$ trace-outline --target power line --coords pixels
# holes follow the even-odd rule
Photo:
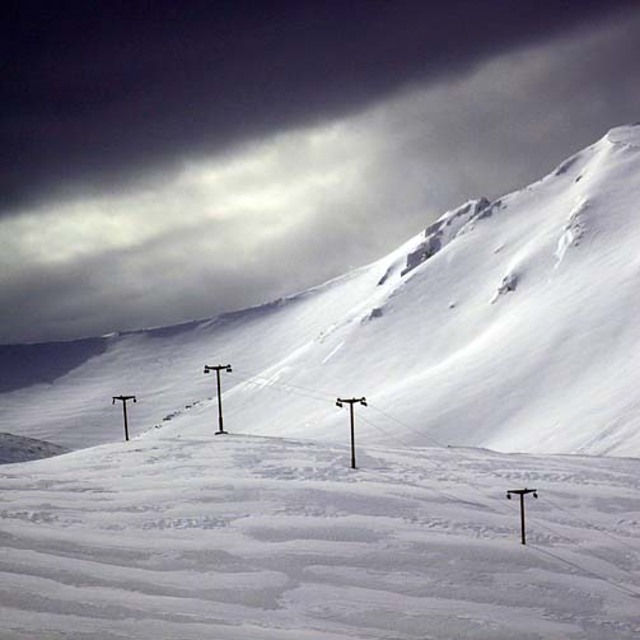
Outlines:
[[[259,388],[277,387],[284,392],[319,401],[324,400],[329,394],[299,385],[278,382],[256,375],[254,378],[263,379],[267,384]],[[455,455],[466,458],[461,452],[446,445],[435,438],[414,427],[373,403],[368,402],[368,406],[374,411],[414,433],[432,442],[435,446],[453,451]],[[638,551],[630,545],[605,531],[598,528],[586,519],[575,516],[575,517],[596,530],[633,551]],[[385,436],[390,436],[388,432],[378,425],[372,422],[370,418],[362,416],[359,419],[369,425]],[[393,437],[408,447],[415,446],[399,434],[394,432]],[[565,509],[547,499],[546,501],[564,511],[570,513]],[[463,478],[464,484],[475,486],[469,479]],[[430,462],[438,469],[442,468],[443,464]],[[554,534],[559,535],[567,540],[571,540],[554,530]],[[493,500],[497,499],[493,496],[486,495]],[[476,483],[475,488],[482,490]],[[301,394],[298,390],[306,392]],[[481,503],[469,503],[478,505]],[[469,501],[461,500],[468,503]]]
[[[435,438],[427,434],[420,430],[416,429],[407,423],[392,415],[384,411],[375,405],[370,405],[373,410],[377,412],[391,420],[397,423],[420,436],[420,437],[432,442],[436,446],[443,448],[447,448],[446,446]]]
[[[594,524],[547,498],[546,501],[547,502],[556,508],[570,515],[574,518],[589,526],[591,530],[609,538],[614,541],[626,547],[632,551],[638,553],[640,549],[635,548],[619,537],[609,532],[598,527]]]
[[[261,390],[267,389],[297,396],[321,402],[325,402],[330,395],[328,392],[289,383],[283,383],[257,373],[249,377],[244,377],[234,373],[235,377]],[[453,451],[454,455],[468,459],[459,451],[446,446],[441,442],[377,406],[369,404],[372,409],[388,419],[404,427],[417,435],[430,441],[437,447]],[[455,501],[496,511],[487,504],[469,501],[452,494],[414,483],[409,483],[405,480],[407,484],[437,493]],[[537,528],[545,529],[553,534],[573,544],[579,544],[577,541],[562,534],[535,518],[528,518]],[[493,495],[485,494],[485,489],[468,478],[457,476],[459,480],[468,486],[474,487],[479,490],[496,505],[504,505]],[[584,518],[572,514],[576,518],[593,527],[598,532],[623,545],[633,551],[637,551],[633,547],[597,527]],[[361,420],[386,436],[390,433],[361,415]],[[405,440],[400,434],[394,433],[393,437],[409,448],[413,445]],[[368,473],[387,479],[387,477],[369,470]],[[445,465],[428,461],[438,469]],[[555,507],[568,513],[571,513],[559,505],[552,503]]]
[[[322,392],[318,392],[312,389],[286,383],[280,383],[268,378],[257,375],[253,375],[249,377],[239,375],[234,371],[233,376],[242,380],[247,383],[255,385],[255,387],[261,390],[269,390],[278,391],[295,395],[322,402],[326,402],[337,395]]]
[[[604,581],[629,596],[636,598],[640,597],[640,591],[638,591],[611,579],[610,577],[586,568],[576,563],[551,552],[547,549],[543,549],[534,545],[528,545],[537,552],[548,556],[569,566],[582,572]]]
[[[533,524],[536,529],[544,529],[572,544],[576,544],[580,546],[580,543],[573,538],[571,538],[559,532],[555,529],[546,524],[542,523],[538,518],[529,517],[529,521]],[[620,589],[635,596],[640,595],[637,593],[609,579],[587,569],[581,567],[575,563],[568,563],[597,577],[605,579],[615,586],[619,586]],[[597,531],[607,536],[615,542],[619,542],[629,549],[635,552],[637,550],[623,541],[600,529],[596,528]],[[452,495],[441,492],[443,495],[447,495],[451,498],[457,501],[476,506],[487,506],[480,503],[473,503]],[[378,410],[378,412],[401,424],[408,427],[404,422],[385,412]],[[484,489],[469,479],[463,479],[464,483],[475,487],[484,493]],[[366,417],[361,419],[381,431],[380,427],[372,423]],[[630,576],[635,577],[633,573],[621,568],[617,568],[621,571]],[[554,503],[551,504],[568,513],[570,513],[565,509]],[[586,524],[594,526],[585,519],[578,517],[581,520]],[[521,526],[522,532],[524,532],[524,524],[521,516]],[[587,549],[582,548],[585,552],[592,556],[594,555]],[[458,450],[453,450],[456,455],[462,455]],[[564,561],[560,556],[553,556],[558,558],[559,561]],[[496,500],[493,496],[486,495],[486,497]],[[536,490],[531,490],[527,492],[533,492]],[[552,503],[548,499],[547,502]],[[549,555],[553,555],[549,551]],[[427,487],[421,487],[427,489]]]

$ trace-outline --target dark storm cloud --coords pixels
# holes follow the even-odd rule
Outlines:
[[[566,157],[597,139],[613,126],[640,120],[640,4],[626,10],[621,3],[453,2],[427,20],[434,3],[257,3],[257,15],[248,3],[218,4],[215,20],[206,5],[152,3],[158,14],[140,13],[132,4],[96,3],[98,9],[59,3],[38,14],[40,5],[21,3],[11,16],[24,22],[0,45],[8,50],[1,118],[5,215],[0,220],[0,343],[61,339],[182,322],[268,301],[307,288],[386,254],[448,209],[477,196],[497,197],[540,178]]]
[[[234,256],[237,246],[224,247],[226,241],[215,238],[228,238],[237,231],[208,223],[193,226],[147,242],[143,251],[132,249],[114,250],[84,257],[74,261],[23,269],[20,275],[0,289],[0,302],[4,310],[0,318],[0,336],[18,335],[18,342],[42,341],[44,324],[48,339],[65,339],[73,336],[102,335],[117,330],[167,326],[188,319],[201,318],[270,301],[307,286],[310,270],[322,279],[334,274],[354,237],[339,234],[331,245],[318,244],[316,235],[320,232],[317,228],[305,226],[288,236],[276,239],[271,246],[253,247],[253,260],[248,260],[246,255]],[[209,253],[220,251],[220,260],[206,260]],[[193,258],[185,256],[185,244]]]
[[[595,21],[637,3],[623,0],[569,2],[558,0],[451,0],[447,2],[370,0],[175,2],[33,2],[23,0],[3,3],[1,45],[2,63],[0,211],[7,213],[50,195],[107,190],[146,174],[178,166],[184,159],[219,151],[270,132],[320,121],[358,110],[384,95],[408,85],[462,71],[495,54],[561,33],[569,28]]]

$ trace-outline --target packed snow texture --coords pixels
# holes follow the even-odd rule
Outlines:
[[[640,218],[640,127],[617,128],[537,183],[493,202],[473,201],[442,218],[387,257],[312,290],[256,308],[179,326],[54,345],[0,346],[0,420],[3,430],[79,449],[56,458],[0,466],[0,636],[2,640],[98,639],[334,640],[359,639],[410,640],[635,640],[640,637],[640,460],[639,398],[636,390],[640,364]],[[349,409],[336,407],[336,398],[367,397],[355,412],[357,470],[350,469]],[[234,371],[221,373],[226,434],[219,437],[215,374],[203,375],[204,366],[230,363]],[[539,497],[527,496],[526,545],[520,545],[518,500],[506,500],[507,490],[537,489]],[[122,406],[112,406],[112,396],[136,394],[128,409],[131,442],[123,442]],[[618,457],[550,454],[614,454]]]
[[[136,441],[101,446],[42,461],[1,467],[0,636],[3,640],[87,639],[98,640],[202,640],[340,640],[355,639],[418,640],[636,640],[640,633],[640,461],[620,458],[538,457],[466,449],[373,447],[359,450],[359,470],[349,469],[349,447],[283,439],[234,435],[214,437],[209,429],[182,418]],[[520,545],[518,502],[505,499],[506,490],[522,487],[538,488],[539,498],[527,500],[527,545]]]

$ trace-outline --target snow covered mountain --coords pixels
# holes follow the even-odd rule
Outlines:
[[[476,200],[448,213],[390,255],[317,288],[268,305],[180,326],[52,345],[19,345],[1,347],[2,370],[0,423],[5,431],[48,440],[74,448],[117,440],[121,435],[120,414],[111,404],[112,394],[137,394],[139,403],[131,408],[131,430],[136,435],[172,419],[215,422],[214,379],[203,375],[203,364],[232,364],[234,373],[223,375],[226,424],[234,432],[343,441],[346,417],[334,405],[336,396],[366,396],[372,408],[361,411],[358,432],[363,442],[395,441],[418,444],[433,442],[487,447],[503,451],[564,452],[625,455],[640,455],[640,397],[635,389],[640,365],[640,217],[640,125],[615,128],[600,141],[570,158],[538,183],[494,201]]]
[[[617,128],[539,182],[491,203],[481,198],[450,212],[387,257],[314,289],[264,306],[180,326],[55,344],[0,346],[0,425],[2,430],[79,449],[53,458],[0,466],[0,640],[161,640],[213,638],[223,640],[636,640],[640,635],[640,469],[637,419],[638,292],[640,221],[635,219],[640,193],[640,126]],[[349,468],[349,417],[335,399],[364,397],[369,405],[356,405],[357,470]],[[204,366],[230,363],[234,371],[221,373],[226,436],[213,437],[218,427],[215,375],[203,375]],[[505,499],[507,490],[537,489],[538,500],[527,494],[526,545],[521,544],[519,501]],[[138,403],[128,405],[132,441],[123,443],[122,408],[111,396],[135,394]],[[616,454],[611,457],[552,453]]]

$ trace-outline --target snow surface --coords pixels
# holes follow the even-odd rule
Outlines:
[[[640,126],[615,129],[532,186],[494,201],[474,200],[449,213],[385,258],[307,292],[211,320],[55,345],[0,346],[0,426],[6,431],[78,449],[55,458],[0,466],[0,639],[265,639],[506,640],[634,640],[640,637],[640,463],[639,456],[640,270]],[[349,469],[349,411],[335,406],[336,397],[362,397],[369,405],[356,407],[357,470]],[[222,374],[226,436],[218,436],[215,376],[202,374],[204,365],[229,364],[234,372]],[[507,489],[537,488],[540,498],[526,497],[528,545],[520,545],[518,502],[505,500]],[[131,442],[123,443],[122,409],[111,396],[136,394],[138,402],[128,404]]]
[[[207,428],[174,423],[133,442],[104,445],[45,460],[1,467],[0,638],[15,640],[44,638],[274,640],[288,639],[499,640],[631,640],[640,637],[640,461],[620,458],[539,457],[450,448],[369,448],[360,451],[359,470],[348,468],[349,448],[288,439],[233,435],[214,437]],[[525,486],[538,489],[540,498],[527,500],[527,546],[520,545],[518,505],[505,499],[505,490]]]

